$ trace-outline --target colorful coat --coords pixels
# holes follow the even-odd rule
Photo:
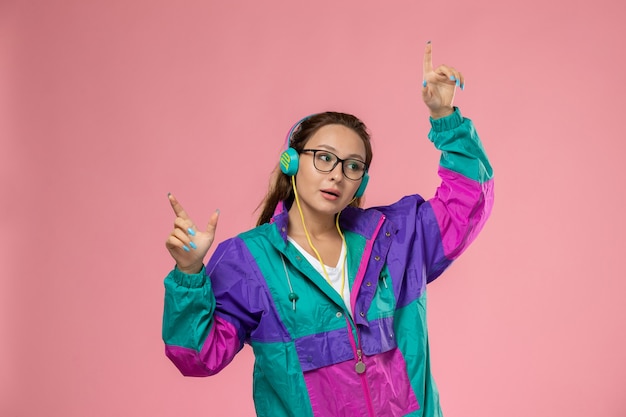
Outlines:
[[[431,121],[429,138],[442,153],[439,170],[442,182],[433,198],[425,202],[419,195],[408,196],[391,205],[366,209],[348,207],[340,215],[340,226],[346,238],[352,316],[339,295],[287,239],[287,212],[279,213],[272,221],[220,243],[206,266],[199,274],[187,275],[175,269],[166,277],[163,334],[167,355],[185,376],[210,376],[224,369],[246,342],[252,347],[255,357],[253,381],[255,407],[258,416],[267,417],[345,417],[441,416],[439,396],[430,371],[426,310],[426,285],[440,275],[473,241],[489,216],[493,202],[492,170],[472,123],[456,110],[451,116]]]

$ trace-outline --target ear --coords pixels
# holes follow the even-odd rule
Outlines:
[[[366,171],[363,177],[360,185],[355,194],[355,198],[358,198],[363,196],[369,180],[369,176],[367,172]]]
[[[297,173],[299,164],[299,156],[297,151],[293,148],[290,147],[281,154],[280,161],[280,165],[281,171],[285,174],[289,176],[293,176]]]

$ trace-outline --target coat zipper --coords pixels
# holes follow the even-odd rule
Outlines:
[[[348,328],[352,336],[352,329],[356,333],[356,337],[349,337],[350,344],[351,344],[356,361],[355,366],[355,373],[360,377],[369,415],[371,417],[375,417],[374,408],[366,376],[366,366],[363,360],[363,353],[361,347],[360,334],[357,326],[349,315],[345,315]],[[357,291],[351,291],[351,306],[355,305],[358,288],[360,287],[367,263],[361,264],[357,271],[353,288]],[[370,257],[373,244],[387,216],[382,215],[370,240],[366,245],[364,256]]]
[[[366,366],[363,360],[363,355],[360,346],[360,335],[357,327],[352,323],[350,319],[346,315],[346,321],[351,334],[353,328],[356,333],[356,339],[353,337],[349,337],[350,342],[356,359],[355,368],[355,373],[359,375],[367,405],[368,412],[370,417],[375,417],[374,409],[369,388],[365,374],[366,370]]]

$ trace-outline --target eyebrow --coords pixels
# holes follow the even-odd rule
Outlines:
[[[359,154],[350,154],[343,158],[341,159],[356,159],[363,162],[365,161],[365,157]],[[316,147],[317,148],[323,148],[332,152],[337,153],[338,150],[332,146],[328,145],[321,144]]]

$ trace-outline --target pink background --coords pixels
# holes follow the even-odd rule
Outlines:
[[[8,0],[0,1],[0,176],[1,182],[0,413],[3,417],[216,416],[252,416],[250,347],[218,376],[203,379],[183,378],[164,355],[160,332],[164,276],[173,265],[163,245],[173,219],[166,195],[173,191],[198,223],[204,224],[215,207],[220,209],[219,241],[250,227],[290,125],[306,114],[329,109],[351,112],[363,118],[373,133],[375,155],[366,204],[387,203],[414,191],[430,198],[436,188],[438,155],[427,139],[427,112],[419,97],[424,42],[433,40],[435,64],[451,64],[465,73],[468,88],[457,95],[457,104],[475,123],[496,169],[496,205],[491,219],[473,247],[430,287],[429,302],[433,367],[446,417],[525,416],[626,416],[625,190],[623,114],[626,66],[626,14],[622,1],[450,1],[444,2],[337,0],[298,1]]]

